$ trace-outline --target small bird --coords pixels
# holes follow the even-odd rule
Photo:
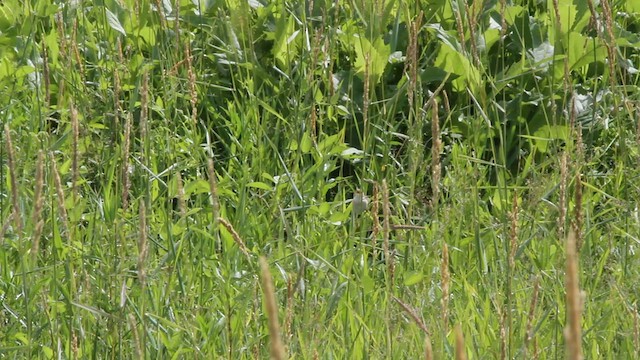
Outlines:
[[[362,193],[361,189],[357,189],[354,193],[353,199],[352,201],[353,205],[352,212],[356,215],[360,214],[368,209],[370,200],[369,199],[367,195]]]

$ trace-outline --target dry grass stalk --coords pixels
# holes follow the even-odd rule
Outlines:
[[[118,37],[116,41],[116,47],[118,55],[118,59],[120,64],[124,64],[124,57],[122,49],[122,45],[120,37]]]
[[[75,206],[77,199],[77,184],[79,169],[78,171],[79,155],[79,125],[78,114],[77,110],[72,102],[70,105],[70,113],[72,129],[72,193],[73,205]]]
[[[172,13],[175,14],[174,29],[174,33],[176,37],[175,42],[175,47],[174,49],[176,54],[178,54],[180,50],[181,37],[180,36],[181,32],[180,25],[180,23],[181,5],[180,7],[181,0],[175,0],[173,5],[173,9]]]
[[[562,32],[561,28],[562,30],[561,18],[559,10],[559,5],[558,0],[553,0],[553,4],[555,19],[555,25],[558,32],[560,33]]]
[[[67,58],[67,42],[64,25],[64,19],[62,11],[55,14],[56,26],[58,35],[59,45],[59,55],[63,58]]]
[[[449,330],[448,325],[449,321],[448,316],[448,309],[449,289],[450,283],[449,262],[448,245],[443,241],[442,255],[441,270],[441,276],[442,298],[441,302],[442,310],[442,317],[444,333],[447,333]]]
[[[567,152],[562,152],[560,159],[560,174],[559,197],[559,214],[557,226],[558,226],[558,234],[559,238],[565,238],[565,228],[567,209],[566,198],[566,194],[568,173]]]
[[[243,253],[247,258],[250,258],[250,256],[247,248],[244,242],[240,236],[234,228],[231,223],[230,223],[225,219],[221,217],[217,219],[219,223],[225,227],[230,233],[235,242]]]
[[[293,298],[295,291],[295,286],[294,281],[292,276],[288,276],[287,281],[287,296],[285,324],[285,329],[284,329],[286,336],[286,341],[289,342],[293,338],[292,327],[293,316],[294,308],[294,298]]]
[[[400,306],[427,336],[429,336],[429,331],[426,326],[424,322],[417,314],[415,310],[398,298],[394,296],[392,296],[392,298],[395,302],[399,304]]]
[[[134,346],[136,357],[136,358],[140,359],[144,359],[142,346],[141,343],[135,318],[132,314],[129,314],[128,317],[129,324],[133,338]]]
[[[372,232],[371,235],[373,252],[373,256],[374,262],[377,258],[377,237],[380,231],[381,227],[379,219],[379,208],[380,204],[379,197],[379,187],[377,181],[373,185],[372,202],[372,206],[371,213],[373,220]]]
[[[12,211],[7,217],[2,225],[2,227],[0,230],[0,244],[4,244],[5,234],[8,229],[10,226],[12,219],[13,221],[14,214]]]
[[[66,61],[68,64],[69,60],[67,54],[66,37],[64,28],[63,15],[61,11],[55,14],[59,44],[59,56],[62,61]],[[58,99],[65,99],[65,82],[64,78],[60,78],[58,86]]]
[[[72,326],[71,331],[71,343],[72,357],[74,360],[79,358],[78,345],[78,341],[76,331],[75,331]]]
[[[419,65],[418,60],[418,45],[419,33],[423,16],[423,12],[421,10],[417,17],[411,24],[409,36],[408,46],[406,51],[407,55],[407,60],[404,71],[408,73],[409,81],[407,92],[409,107],[411,109],[413,108],[414,98],[414,94],[417,87],[418,77],[418,69]]]
[[[63,226],[63,232],[67,233],[68,236],[70,236],[69,231],[68,217],[65,205],[65,198],[61,180],[54,154],[50,152],[51,161],[55,187],[56,188],[57,200],[59,215],[61,221]]]
[[[39,248],[39,244],[45,219],[42,218],[42,210],[44,206],[43,186],[44,182],[44,154],[42,150],[40,150],[37,158],[35,179],[34,202],[34,208],[32,216],[32,222],[34,225],[33,239],[31,251],[32,260],[36,261]]]
[[[274,287],[267,260],[262,255],[259,259],[261,274],[262,287],[267,314],[270,339],[270,353],[272,359],[283,360],[286,358],[286,354],[284,346],[281,339],[280,330],[280,326],[278,320],[278,312]]]
[[[464,32],[463,25],[462,15],[459,7],[453,11],[454,13],[456,23],[456,27],[460,43],[461,48],[463,53],[466,53],[465,44],[465,36]]]
[[[640,331],[639,326],[638,311],[637,304],[638,303],[634,304],[633,313],[633,319],[634,331],[633,329],[634,337],[634,343],[636,358],[637,358],[640,352]]]
[[[185,44],[185,49],[187,68],[187,72],[189,83],[189,90],[191,109],[191,113],[192,125],[196,126],[198,122],[197,101],[198,94],[197,93],[196,80],[196,76],[193,70],[192,57],[189,44]]]
[[[311,16],[312,16],[314,8],[314,0],[309,0],[308,7],[307,6],[307,11],[310,17]]]
[[[160,24],[162,29],[166,29],[167,28],[166,21],[165,12],[165,8],[162,0],[155,0],[155,6],[160,19]]]
[[[507,31],[507,24],[505,15],[505,11],[507,7],[506,0],[500,0],[500,9],[501,27],[500,38],[503,42]]]
[[[121,85],[121,81],[117,67],[113,71],[114,80],[113,89],[114,113],[114,122],[116,125],[116,129],[119,125],[119,118],[121,113],[120,100]]]
[[[149,106],[149,76],[148,71],[144,71],[142,82],[141,97],[141,109],[139,125],[140,131],[140,135],[141,161],[144,164],[146,160],[146,149],[147,143],[146,139],[147,135],[147,122]]]
[[[73,29],[71,36],[71,40],[70,42],[73,54],[81,75],[81,79],[85,80],[85,73],[82,58],[79,51],[78,46],[77,36],[78,24],[78,19],[77,16],[74,20]]]
[[[10,127],[5,123],[4,127],[7,151],[7,159],[11,189],[12,210],[13,214],[14,224],[18,233],[21,233],[23,228],[21,214],[19,207],[18,184],[16,175],[17,175],[15,150],[12,141]]]
[[[515,191],[512,204],[512,209],[509,216],[511,222],[510,231],[510,245],[509,260],[510,271],[513,271],[515,267],[515,258],[518,245],[518,209],[517,194]]]
[[[476,41],[476,27],[477,29],[476,7],[478,2],[476,1],[472,3],[472,8],[469,7],[468,2],[464,2],[465,10],[469,27],[470,33],[470,42],[472,53],[472,57],[475,65],[478,66],[481,64],[479,57],[478,52]]]
[[[425,334],[425,359],[432,359],[433,357],[432,347],[430,339],[430,335],[428,329],[425,324],[423,320],[417,315],[416,311],[402,301],[398,297],[392,296],[393,300],[398,303],[401,307],[418,326]]]
[[[146,213],[146,209],[145,200],[143,197],[140,201],[139,212],[139,228],[138,251],[138,278],[144,288],[146,279],[146,274],[145,263],[148,251],[147,234]]]
[[[365,67],[364,82],[363,105],[363,127],[362,136],[363,140],[362,142],[363,146],[363,150],[366,152],[368,133],[368,127],[369,115],[368,117],[370,102],[370,64],[371,61],[369,52],[365,56]]]
[[[638,103],[635,108],[636,122],[636,142],[637,146],[640,146],[640,103]]]
[[[310,119],[310,132],[312,141],[314,145],[317,145],[317,116],[316,107],[312,106],[311,110]]]
[[[129,171],[130,167],[129,161],[130,147],[131,138],[132,120],[132,114],[128,112],[125,124],[124,146],[123,148],[122,171],[122,209],[126,211],[129,205],[128,200],[130,185]]]
[[[458,360],[466,360],[467,356],[465,348],[464,338],[460,323],[458,324],[455,329],[456,340],[455,347],[455,359]]]
[[[47,46],[43,41],[42,45],[43,67],[43,76],[45,92],[45,102],[44,106],[48,112],[50,104],[51,100],[50,81],[51,74],[50,73],[48,54]]]
[[[181,219],[185,219],[187,214],[187,208],[185,198],[185,194],[184,189],[183,182],[180,171],[177,171],[176,173],[177,193],[178,207]]]
[[[582,243],[582,232],[581,232],[583,220],[582,209],[582,187],[581,174],[577,174],[576,178],[575,193],[574,219],[572,223],[572,227],[576,238],[576,245],[578,252],[581,247]]]
[[[261,308],[261,300],[260,296],[261,290],[261,286],[259,282],[256,282],[253,287],[251,321],[257,323],[260,321],[260,317],[262,313]],[[255,342],[253,347],[252,354],[254,359],[260,358],[260,350],[262,347],[262,342]],[[231,337],[230,336],[228,347],[229,351],[228,358],[232,358],[232,353],[231,351],[233,344]],[[227,322],[228,329],[228,333],[231,334],[234,332]]]
[[[574,360],[581,360],[582,356],[581,339],[582,339],[581,326],[581,314],[582,310],[581,297],[579,285],[579,273],[578,256],[576,244],[577,239],[575,233],[571,231],[566,240],[566,272],[565,277],[567,326],[564,332],[567,350],[567,359]]]
[[[528,345],[533,338],[533,326],[535,309],[537,305],[537,303],[539,292],[539,279],[536,277],[534,281],[533,292],[529,310],[527,320],[523,351],[523,358],[527,358]]]
[[[595,9],[595,6],[593,0],[587,0],[587,2],[591,16],[590,15],[590,20],[589,27],[594,30],[597,32],[595,33],[600,33],[600,31],[598,19],[598,14]]]
[[[430,99],[431,103],[432,119],[431,123],[432,137],[431,161],[432,183],[432,208],[437,209],[439,198],[441,171],[440,155],[442,148],[442,144],[440,136],[439,118],[438,111],[438,104],[435,96]]]
[[[389,274],[391,286],[393,286],[394,280],[394,270],[395,266],[393,261],[393,257],[391,254],[389,240],[390,242],[390,219],[391,215],[390,206],[388,185],[385,178],[382,182],[383,224],[383,251]]]
[[[442,92],[443,100],[443,104],[447,120],[448,119],[451,117],[451,110],[448,96],[446,91],[444,89]]]
[[[607,35],[607,39],[603,39],[606,45],[608,55],[607,62],[609,66],[609,78],[611,89],[616,88],[616,80],[615,65],[617,62],[616,53],[617,55],[616,46],[616,38],[613,32],[613,13],[608,0],[602,0],[601,3],[603,9],[602,13],[605,21],[605,26]],[[614,112],[617,110],[614,108]]]
[[[209,158],[207,163],[208,167],[207,167],[209,183],[210,191],[210,199],[212,207],[212,213],[214,225],[214,230],[217,229],[217,224],[219,216],[219,202],[217,190],[217,179],[214,166],[213,159]],[[219,249],[221,244],[218,244]]]
[[[310,67],[307,74],[307,85],[311,88],[313,88],[315,70],[318,63],[318,60],[321,48],[320,44],[322,39],[323,31],[324,27],[316,29],[314,33],[313,42],[311,52],[312,50],[312,60],[309,65]],[[310,4],[309,13],[312,13],[313,0]]]
[[[501,311],[499,307],[496,308],[499,317],[499,321],[500,347],[500,359],[502,360],[506,359],[507,355],[507,333],[506,329],[507,315],[506,313]]]
[[[429,337],[430,336],[425,336],[425,360],[432,360],[433,358],[433,353],[431,341]]]

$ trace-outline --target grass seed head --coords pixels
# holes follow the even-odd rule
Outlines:
[[[284,345],[281,340],[280,327],[278,319],[278,312],[275,292],[272,278],[266,258],[262,257],[259,258],[259,262],[261,273],[261,278],[265,304],[267,314],[270,339],[270,350],[271,358],[277,360],[284,360],[286,356]]]

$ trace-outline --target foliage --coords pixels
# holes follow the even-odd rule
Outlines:
[[[564,239],[573,228],[579,241],[580,286],[583,291],[582,350],[587,358],[638,357],[638,205],[640,9],[636,1],[440,1],[285,1],[105,0],[101,1],[7,0],[0,4],[0,120],[3,126],[0,175],[0,353],[17,358],[89,357],[190,358],[264,358],[270,337],[258,274],[258,255],[267,256],[274,279],[283,339],[292,358],[415,358],[425,353],[425,342],[432,344],[435,359],[454,356],[457,323],[466,337],[465,350],[474,358],[564,357],[566,322]],[[351,198],[360,189],[372,199],[367,213],[352,212]]]

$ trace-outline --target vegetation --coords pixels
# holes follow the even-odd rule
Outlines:
[[[638,302],[640,279],[640,185],[640,6],[636,0],[338,1],[4,0],[0,5],[0,120],[3,125],[0,159],[0,353],[10,358],[300,358],[407,359],[428,358],[637,358],[640,347]]]

